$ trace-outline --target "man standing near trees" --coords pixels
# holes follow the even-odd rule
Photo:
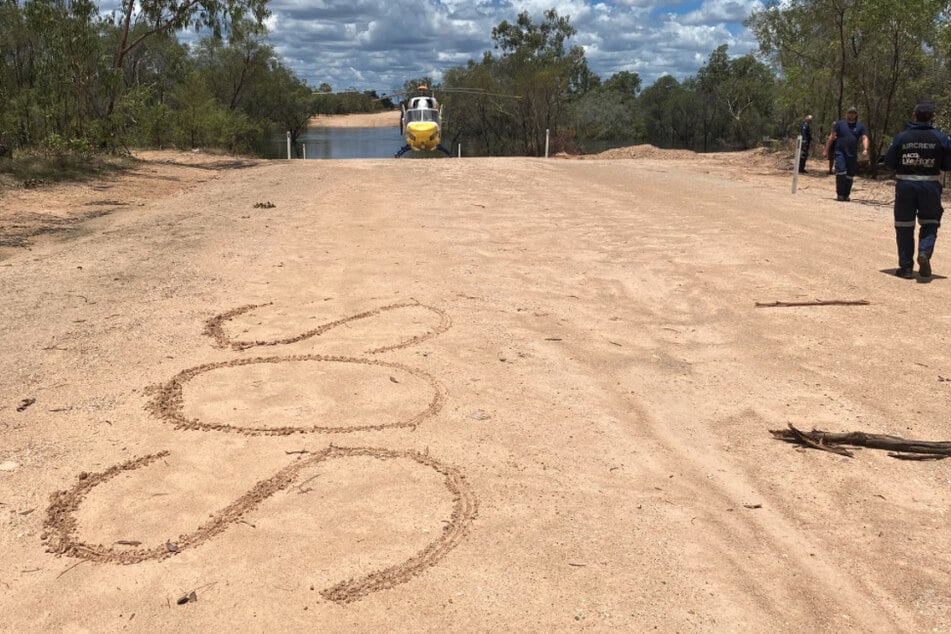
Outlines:
[[[834,144],[837,201],[848,202],[857,168],[858,160],[857,151],[859,142],[863,143],[862,156],[867,160],[869,141],[865,125],[858,120],[858,112],[856,107],[849,107],[846,118],[836,122],[826,145],[824,156],[828,157],[833,150]]]
[[[930,278],[932,273],[930,263],[943,210],[941,203],[942,188],[941,171],[951,170],[951,139],[932,125],[935,115],[934,106],[929,102],[920,102],[914,109],[913,120],[904,131],[896,136],[885,157],[886,166],[895,170],[896,183],[894,209],[894,223],[897,243],[899,268],[894,272],[897,276],[907,279],[913,278],[913,259],[915,251],[914,231],[917,220],[920,225],[918,252],[919,275],[923,278]]]
[[[800,135],[802,139],[799,164],[798,173],[806,173],[806,163],[812,139],[811,128],[812,115],[807,115],[804,120],[800,128]]]

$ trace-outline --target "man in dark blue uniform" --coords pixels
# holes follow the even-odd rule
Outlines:
[[[866,126],[858,118],[857,108],[852,107],[848,110],[846,118],[836,122],[828,140],[826,152],[830,153],[830,145],[834,145],[836,184],[837,201],[849,202],[852,187],[858,164],[858,143],[862,144],[862,156],[867,159],[869,142]]]
[[[806,173],[806,163],[812,139],[811,128],[812,115],[807,115],[805,118],[803,123],[800,128],[800,135],[802,139],[799,167],[799,173]]]
[[[919,275],[923,278],[930,278],[932,273],[931,264],[937,233],[943,212],[941,201],[942,190],[941,171],[951,170],[951,138],[933,127],[935,113],[933,105],[927,101],[915,106],[912,123],[896,136],[885,157],[885,164],[896,172],[896,194],[894,206],[894,223],[896,234],[899,267],[894,273],[900,277],[910,279],[914,277],[913,268],[916,216],[920,227],[918,242],[918,253]]]

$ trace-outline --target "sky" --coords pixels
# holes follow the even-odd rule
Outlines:
[[[373,90],[382,95],[400,90],[405,81],[428,76],[438,82],[446,70],[482,59],[484,51],[494,52],[491,30],[504,20],[514,24],[520,12],[528,12],[535,24],[541,23],[546,9],[555,9],[560,17],[568,16],[577,33],[567,44],[583,46],[589,68],[603,80],[620,71],[637,72],[645,88],[667,73],[679,80],[695,74],[719,45],[727,44],[730,57],[757,51],[757,42],[742,23],[753,10],[763,7],[763,0],[370,0],[270,0],[269,43],[295,75],[314,89],[327,82],[334,91]]]

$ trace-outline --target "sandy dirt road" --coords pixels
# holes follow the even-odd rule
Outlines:
[[[619,160],[502,159],[188,162],[154,154],[132,181],[3,193],[0,219],[37,211],[58,217],[97,201],[110,212],[19,246],[0,247],[0,629],[7,631],[810,631],[947,631],[951,626],[951,463],[898,460],[868,448],[849,458],[781,443],[767,431],[787,426],[890,434],[926,440],[950,439],[951,246],[939,237],[932,283],[897,279],[888,186],[860,182],[850,204],[835,203],[830,176],[804,176],[797,194],[764,153],[688,159],[644,150]],[[868,301],[867,305],[757,307],[757,303],[818,300]]]

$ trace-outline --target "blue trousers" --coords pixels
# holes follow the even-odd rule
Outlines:
[[[896,196],[894,206],[894,222],[897,245],[899,266],[903,268],[913,267],[915,252],[915,235],[916,218],[920,228],[918,239],[918,253],[930,257],[933,253],[937,234],[943,212],[941,201],[942,185],[937,181],[914,181],[898,180],[896,184]]]
[[[849,155],[839,150],[835,150],[835,157],[836,189],[837,196],[849,198],[857,169],[858,159],[856,155]]]

